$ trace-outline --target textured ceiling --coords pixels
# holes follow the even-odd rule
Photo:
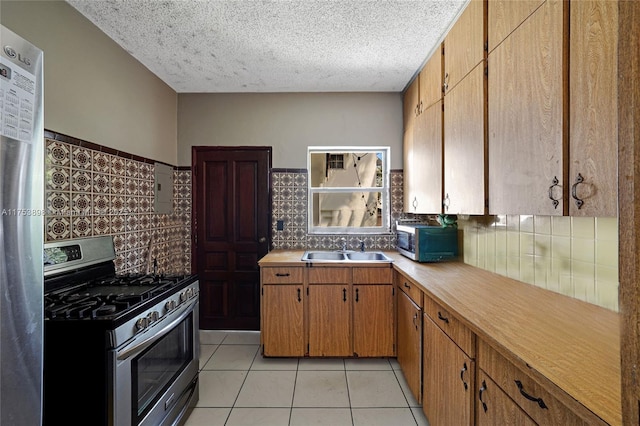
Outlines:
[[[466,0],[291,0],[258,1],[254,0],[66,0],[70,4],[178,93],[243,92],[295,92],[402,91],[456,17]]]

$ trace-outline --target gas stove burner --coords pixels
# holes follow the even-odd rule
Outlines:
[[[91,314],[92,318],[96,318],[113,314],[118,310],[117,306],[113,305],[103,305],[93,310],[92,309]]]

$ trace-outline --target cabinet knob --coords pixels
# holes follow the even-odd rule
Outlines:
[[[258,241],[261,243],[264,243],[266,240],[266,238],[264,237],[260,237]]]
[[[448,192],[445,196],[444,200],[443,198],[443,203],[442,203],[445,210],[446,211],[448,211],[450,204],[450,200]]]

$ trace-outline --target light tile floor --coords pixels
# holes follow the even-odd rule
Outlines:
[[[259,352],[259,332],[211,331],[201,330],[200,383],[200,396],[198,404],[186,422],[186,426],[243,426],[258,425],[262,426],[353,425],[380,426],[429,425],[420,407],[411,394],[395,359],[319,359],[297,358],[263,358]]]

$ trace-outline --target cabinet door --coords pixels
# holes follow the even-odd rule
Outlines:
[[[262,329],[263,352],[264,356],[304,356],[305,352],[304,341],[304,336],[302,284],[297,285],[266,285],[262,287]]]
[[[437,102],[442,99],[442,75],[443,57],[441,48],[437,48],[427,62],[419,74],[419,112],[422,113],[428,108]]]
[[[422,347],[421,343],[422,339],[422,313],[420,308],[415,304],[411,300],[404,292],[400,291],[398,296],[397,331],[397,360],[401,367],[403,374],[412,393],[417,401],[421,403],[422,379],[422,372],[421,368],[422,364]]]
[[[416,195],[410,202],[411,209],[406,210],[414,213],[429,214],[436,214],[442,211],[442,104],[441,100],[425,110],[416,120],[414,131],[412,161],[410,165],[413,169],[412,171],[411,192]]]
[[[444,116],[444,212],[452,214],[469,214],[480,215],[485,214],[486,194],[486,182],[485,113],[485,87],[484,62],[482,62],[458,85],[446,94],[444,100],[445,109]]]
[[[555,177],[562,185],[563,179],[563,62],[563,12],[564,2],[560,0],[548,0],[488,56],[489,160],[489,214],[533,214],[562,215],[564,206],[561,201],[557,209],[549,198],[549,193]],[[511,0],[504,7],[519,4]]]
[[[485,2],[482,0],[471,0],[467,5],[465,9],[446,36],[444,43],[444,94],[451,90],[473,69],[484,59],[484,46],[485,42],[484,27],[484,6]]]
[[[617,216],[617,97],[617,39],[618,3],[606,0],[582,0],[572,2],[570,9],[570,87],[569,92],[570,108],[570,156],[569,185],[575,185],[575,191],[571,190],[572,197],[569,201],[569,214],[592,217]]]
[[[308,299],[309,321],[309,356],[351,356],[353,352],[351,346],[351,317],[350,313],[351,297],[348,285],[310,285],[308,289],[309,293]]]
[[[424,354],[423,363],[423,409],[430,423],[434,425],[471,425],[474,419],[473,412],[475,365],[474,361],[466,356],[463,351],[425,314],[424,317],[423,328],[424,332],[423,349]]]
[[[489,0],[488,5],[488,47],[490,52],[507,37],[539,7],[546,1],[544,0]]]
[[[353,316],[354,320],[353,335],[354,355],[360,357],[395,356],[394,345],[393,292],[393,285],[353,285]]]
[[[528,417],[524,411],[514,402],[488,377],[484,371],[480,370],[478,376],[479,397],[477,422],[478,426],[512,425],[523,426],[534,426],[537,424]]]
[[[415,119],[413,119],[409,125],[405,127],[403,137],[403,210],[406,212],[414,212],[413,200],[417,200],[417,194],[414,193],[416,187],[415,170],[413,166],[414,150],[414,131]]]

